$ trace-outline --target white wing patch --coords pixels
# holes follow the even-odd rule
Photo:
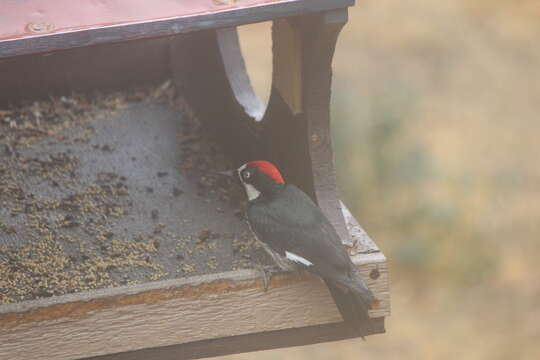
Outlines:
[[[286,251],[285,254],[287,259],[294,262],[302,264],[306,266],[310,266],[313,265],[310,261],[293,253]]]

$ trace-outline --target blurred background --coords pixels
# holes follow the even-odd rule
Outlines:
[[[223,359],[440,359],[540,359],[540,278],[537,258],[540,254],[540,155],[538,114],[540,110],[540,2],[536,0],[458,0],[450,1],[414,0],[360,0],[350,11],[350,19],[341,34],[335,56],[332,108],[334,144],[341,196],[389,259],[391,280],[392,314],[387,323],[387,334],[368,337],[367,343],[355,340],[230,356]],[[268,97],[271,76],[270,23],[241,27],[242,44],[255,87],[263,99]]]

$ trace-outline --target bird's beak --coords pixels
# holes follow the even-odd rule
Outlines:
[[[220,175],[230,177],[234,177],[235,175],[235,170],[225,170],[223,171],[217,171],[213,172],[217,175]]]

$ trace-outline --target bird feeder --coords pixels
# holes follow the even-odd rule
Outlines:
[[[332,57],[339,32],[347,20],[347,8],[354,0],[220,0],[174,1],[112,0],[97,2],[30,0],[3,3],[0,39],[0,359],[190,359],[339,340],[359,336],[344,324],[325,285],[318,279],[306,273],[282,273],[274,276],[265,293],[262,275],[255,265],[270,261],[257,246],[242,217],[240,186],[218,172],[256,158],[272,161],[282,170],[287,182],[296,184],[315,200],[329,218],[378,301],[371,313],[373,334],[384,332],[384,317],[389,315],[389,292],[386,259],[337,196],[329,122]],[[273,68],[271,96],[266,109],[253,92],[241,53],[236,26],[272,20]]]

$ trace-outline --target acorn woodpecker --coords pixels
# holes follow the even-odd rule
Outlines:
[[[256,237],[281,269],[288,271],[304,269],[321,277],[326,283],[345,322],[362,337],[368,334],[370,323],[368,312],[374,302],[374,296],[364,283],[335,230],[321,210],[302,190],[291,184],[286,184],[277,168],[270,161],[250,161],[238,169],[238,175],[245,188],[249,201],[247,209],[247,220]]]

